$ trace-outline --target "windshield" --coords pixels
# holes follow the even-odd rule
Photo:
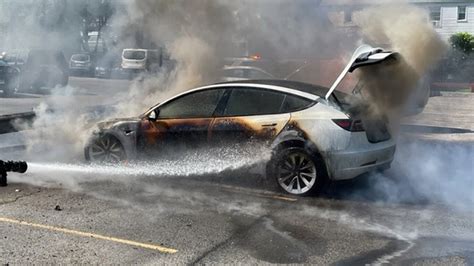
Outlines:
[[[83,54],[76,54],[71,57],[71,60],[76,61],[89,61],[90,57],[89,55]]]
[[[145,59],[146,55],[145,51],[138,51],[130,50],[126,50],[125,52],[124,50],[123,57],[126,59],[137,60],[141,60]]]

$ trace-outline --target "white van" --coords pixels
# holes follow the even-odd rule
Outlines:
[[[135,72],[148,71],[157,71],[160,66],[162,65],[162,61],[161,54],[159,50],[142,49],[132,49],[128,48],[123,50],[122,55],[122,62],[121,66],[124,71],[131,71]]]

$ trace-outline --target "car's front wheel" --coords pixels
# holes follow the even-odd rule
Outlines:
[[[118,139],[114,137],[109,135],[105,135],[105,136],[92,140],[90,144],[86,147],[85,154],[86,160],[93,162],[97,162],[116,163],[121,162],[126,160],[126,154],[125,150],[122,145]]]
[[[313,155],[304,148],[296,147],[292,147],[290,148],[286,148],[278,152],[272,160],[269,171],[269,174],[276,179],[278,186],[287,193],[300,196],[304,196],[314,194],[321,191],[325,183],[326,179],[325,169],[322,160],[317,156]]]

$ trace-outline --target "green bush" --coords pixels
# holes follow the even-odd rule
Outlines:
[[[450,42],[453,48],[467,54],[472,53],[474,49],[474,36],[466,32],[461,32],[455,34],[450,37]]]

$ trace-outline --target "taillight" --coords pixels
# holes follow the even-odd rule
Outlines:
[[[364,127],[363,126],[362,121],[358,120],[344,119],[333,119],[332,121],[339,126],[344,129],[348,131],[354,132],[358,132],[365,131]]]

